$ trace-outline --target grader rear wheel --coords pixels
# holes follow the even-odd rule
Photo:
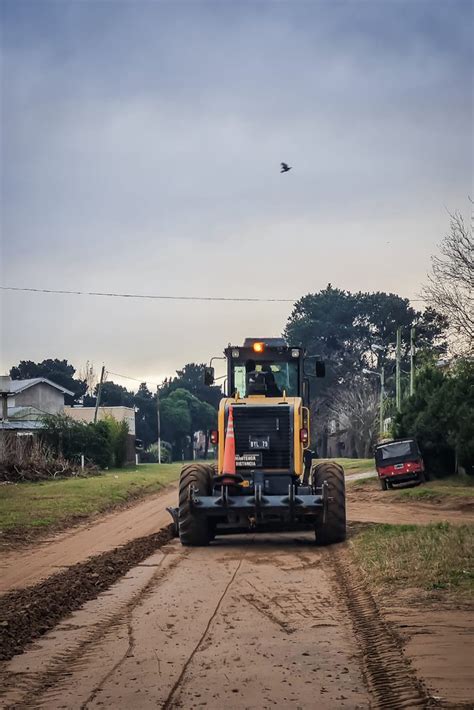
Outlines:
[[[198,515],[193,510],[189,498],[191,485],[195,488],[197,495],[211,496],[212,486],[213,468],[207,464],[192,463],[183,467],[180,477],[179,488],[179,502],[178,525],[179,535],[181,543],[186,546],[206,546],[213,538],[213,533],[206,517]]]
[[[333,462],[323,462],[315,465],[312,470],[312,485],[320,489],[325,481],[328,486],[328,495],[329,499],[327,505],[325,520],[323,514],[320,514],[315,525],[316,545],[323,546],[344,541],[346,537],[345,481],[343,467]]]

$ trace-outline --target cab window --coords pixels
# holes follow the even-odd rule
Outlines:
[[[281,397],[285,392],[287,396],[298,396],[298,362],[283,362],[261,361],[255,362],[250,360],[245,363],[233,364],[233,384],[234,392],[238,391],[240,397],[245,397],[254,394],[261,394],[267,396]]]

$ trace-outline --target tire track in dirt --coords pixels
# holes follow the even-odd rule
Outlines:
[[[376,709],[399,710],[403,708],[432,708],[440,706],[429,694],[414,672],[409,661],[405,655],[401,641],[383,619],[373,596],[355,565],[349,559],[346,550],[325,551],[329,562],[333,566],[335,582],[341,593],[348,610],[356,638],[361,650],[364,675],[369,690],[374,697]]]
[[[97,685],[90,694],[86,700],[81,706],[81,710],[86,710],[88,705],[94,700],[98,693],[99,688],[118,670],[128,656],[132,656],[135,645],[135,640],[133,632],[132,616],[133,608],[128,608],[127,613],[127,623],[128,645],[124,654],[101,679]]]
[[[167,698],[162,706],[162,710],[170,710],[173,706],[173,700],[185,675],[187,670],[205,639],[208,633],[212,623],[218,614],[221,607],[222,603],[234,581],[242,565],[245,554],[240,560],[236,568],[218,601],[213,613],[210,617],[201,637],[188,658],[182,669],[180,674],[172,688]]]

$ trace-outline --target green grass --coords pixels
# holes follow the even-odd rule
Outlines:
[[[142,497],[156,492],[169,483],[178,479],[182,463],[173,464],[144,464],[127,468],[111,470],[99,476],[84,478],[55,480],[38,483],[25,483],[2,486],[0,490],[0,531],[43,529],[64,524],[68,521],[87,517],[112,508],[132,499]]]
[[[343,467],[346,474],[363,472],[375,470],[375,464],[373,458],[358,459],[348,458],[336,458],[334,459],[322,459],[325,460],[329,460],[334,461],[338,463]]]
[[[474,525],[451,525],[447,523],[437,523],[424,526],[408,525],[374,525],[360,532],[352,541],[351,548],[357,562],[370,583],[380,589],[417,587],[427,590],[442,589],[455,591],[463,595],[472,593],[474,586]]]
[[[451,497],[474,498],[474,479],[466,476],[456,476],[450,478],[430,481],[425,484],[419,486],[400,489],[393,492],[398,500],[413,501],[428,501],[441,500],[447,496]]]

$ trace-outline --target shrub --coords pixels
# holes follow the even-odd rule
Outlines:
[[[141,455],[141,460],[145,463],[158,463],[158,444],[153,442]],[[172,463],[172,447],[170,443],[162,441],[161,444],[161,463]]]
[[[127,442],[129,430],[127,422],[123,421],[118,421],[111,416],[107,416],[104,421],[98,423],[105,423],[108,428],[109,435],[112,451],[113,465],[120,468],[125,464],[127,455]]]
[[[113,456],[112,439],[110,429],[106,421],[100,421],[96,423],[86,423],[61,415],[52,415],[44,418],[45,428],[42,433],[42,440],[57,456],[61,456],[70,461],[79,462],[83,454],[86,461],[105,469],[113,464]]]

